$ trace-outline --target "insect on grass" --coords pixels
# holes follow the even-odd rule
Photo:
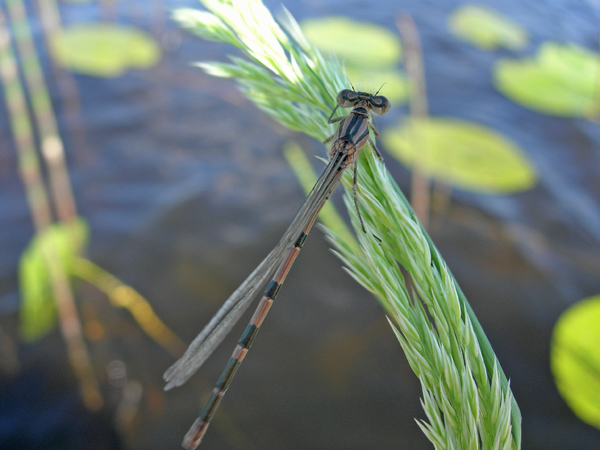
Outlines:
[[[378,133],[371,119],[371,112],[382,116],[390,110],[390,103],[386,97],[348,89],[344,89],[337,94],[337,103],[328,120],[330,124],[339,123],[336,131],[325,143],[333,141],[328,164],[287,230],[277,245],[227,300],[208,324],[194,340],[180,359],[165,372],[166,390],[182,385],[196,372],[231,330],[249,306],[256,295],[269,279],[271,280],[257,308],[201,413],[184,438],[182,445],[187,449],[194,449],[199,445],[221,400],[249,349],[318,215],[348,167],[353,166],[353,196],[361,227],[366,232],[358,207],[356,183],[358,154],[368,141],[378,157],[382,159],[381,155],[370,136],[370,129],[378,137]],[[338,108],[353,108],[348,115],[332,118]]]

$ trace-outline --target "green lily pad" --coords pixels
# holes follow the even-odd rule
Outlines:
[[[497,89],[512,100],[528,108],[547,114],[559,116],[591,116],[599,113],[600,99],[600,59],[598,53],[573,44],[546,43],[542,45],[536,57],[519,60],[515,59],[500,59],[496,64],[494,71],[494,81]]]
[[[402,127],[396,129],[388,128],[381,135],[388,151],[405,165],[411,167],[418,167],[432,178],[439,179],[463,189],[492,193],[509,193],[527,190],[536,183],[536,173],[519,148],[503,136],[481,125],[462,120],[445,118],[428,119],[411,119]]]
[[[75,259],[88,242],[89,230],[85,221],[80,219],[71,224],[56,224],[51,226],[44,232],[35,236],[29,244],[21,257],[19,265],[19,276],[21,300],[20,317],[20,334],[25,341],[33,341],[42,337],[53,329],[56,323],[56,306],[51,287],[51,279],[47,264],[48,257],[56,257],[52,264],[60,265],[63,272],[67,275],[71,272]]]
[[[582,300],[569,308],[561,315],[554,329],[551,345],[550,361],[555,382],[561,395],[576,415],[582,420],[595,427],[600,429],[600,326],[600,295]]]
[[[385,28],[369,22],[360,22],[344,17],[333,16],[319,19],[311,19],[303,21],[301,25],[303,31],[309,40],[324,53],[334,53],[348,66],[354,66],[376,68],[388,68],[398,63],[403,55],[400,41],[396,34]]]
[[[526,46],[528,42],[528,34],[526,29],[498,13],[490,9],[481,6],[469,4],[465,4],[454,11],[449,18],[449,28],[456,36],[484,50],[492,50],[503,47],[513,50],[518,50]]]
[[[145,69],[156,65],[160,58],[160,51],[157,45],[149,35],[135,28],[121,25],[89,23],[71,26],[55,36],[52,41],[53,56],[62,65],[73,72],[88,75],[102,77],[116,77],[131,69]]]
[[[381,93],[396,104],[406,100],[408,91],[406,78],[398,68],[402,55],[402,49],[400,41],[397,35],[387,29],[369,22],[358,22],[346,17],[334,17],[307,20],[302,22],[302,30],[310,41],[325,54],[334,54],[343,61],[350,81],[356,89],[374,93],[381,88]]]
[[[380,93],[388,98],[393,103],[398,103],[402,102],[407,98],[408,92],[408,83],[406,78],[399,71],[391,69],[370,70],[351,66],[346,66],[347,74],[354,87],[363,91],[374,93],[380,90]]]

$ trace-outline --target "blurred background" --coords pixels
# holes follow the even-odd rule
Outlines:
[[[2,94],[0,121],[0,449],[177,449],[228,359],[246,319],[186,385],[164,394],[162,375],[228,297],[278,241],[305,197],[281,150],[294,142],[310,155],[324,156],[324,145],[276,124],[241,95],[231,80],[212,78],[190,64],[199,61],[226,61],[233,47],[202,40],[180,29],[170,16],[176,7],[202,8],[197,1],[4,1],[0,7]],[[482,2],[474,6],[460,1],[292,1],[282,2],[324,53],[337,52],[347,63],[350,76],[366,90],[380,88],[393,101],[392,111],[377,121],[386,165],[415,207],[473,307],[509,379],[523,415],[523,449],[600,449],[600,306],[600,211],[598,99],[600,72],[598,56],[600,5],[584,0]],[[420,388],[377,302],[345,273],[319,230],[314,230],[204,440],[205,448],[366,449],[432,449],[414,420],[426,418],[419,403]],[[411,84],[427,88],[409,108],[410,62],[422,61],[425,73]],[[419,160],[420,148],[410,144],[410,130],[429,137],[431,159]],[[357,37],[350,52],[331,43],[348,41],[348,33]],[[405,21],[400,34],[394,19],[408,13],[415,22]],[[277,18],[281,1],[264,1]],[[341,207],[341,193],[332,200]]]

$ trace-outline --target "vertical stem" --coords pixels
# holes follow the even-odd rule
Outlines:
[[[413,19],[407,14],[403,14],[396,21],[405,49],[405,65],[409,81],[410,111],[413,119],[425,119],[428,115],[427,101],[422,53],[419,36]],[[418,136],[412,136],[413,145],[421,149],[413,169],[411,192],[411,203],[414,210],[424,227],[427,228],[429,217],[430,194],[429,189],[429,179],[421,168],[428,157],[427,152],[427,142],[414,142]]]
[[[26,85],[31,97],[33,114],[40,133],[41,147],[41,152],[49,170],[48,175],[54,203],[60,220],[66,223],[70,222],[76,218],[76,211],[74,198],[67,172],[62,142],[46,85],[33,41],[24,5],[22,0],[6,0],[9,15],[15,35],[15,40],[20,56],[23,73]]]
[[[23,88],[19,81],[15,56],[12,50],[10,35],[2,9],[0,9],[0,75],[9,114],[9,120],[18,153],[18,162],[20,174],[23,182],[35,229],[42,230],[48,227],[52,222],[52,215],[47,194],[43,182],[38,158],[35,150],[34,135],[29,116]]]
[[[63,115],[66,119],[68,132],[73,140],[74,147],[77,148],[79,153],[84,153],[89,147],[86,141],[86,135],[82,119],[81,107],[78,90],[73,74],[59,66],[53,56],[52,39],[58,34],[63,32],[58,7],[56,0],[38,0],[37,3],[39,17],[41,21],[47,49],[61,99]]]
[[[0,75],[9,113],[10,125],[15,139],[20,173],[24,185],[36,232],[41,233],[47,230],[52,224],[52,214],[44,184],[33,138],[33,129],[28,112],[24,90],[19,79],[15,55],[12,50],[10,36],[3,12],[0,8]],[[74,299],[67,276],[61,265],[56,263],[59,253],[52,242],[47,239],[41,249],[48,271],[54,298],[56,299],[61,331],[66,342],[71,363],[80,381],[80,386],[84,402],[89,409],[99,409],[103,403],[83,339]],[[14,0],[7,0],[10,14],[16,12],[19,19],[19,7],[23,13],[22,4],[18,5]],[[19,37],[23,31],[23,24],[18,22],[15,28],[15,36]]]

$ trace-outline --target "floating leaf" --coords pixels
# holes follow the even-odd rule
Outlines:
[[[369,92],[375,92],[383,85],[382,94],[392,101],[399,102],[406,100],[407,88],[406,79],[397,67],[401,60],[402,50],[400,41],[394,33],[383,27],[367,22],[359,22],[343,17],[329,17],[321,19],[310,19],[302,22],[302,28],[308,39],[325,54],[333,53],[344,62],[349,77],[355,88]]]
[[[569,308],[561,315],[554,329],[551,345],[550,357],[552,370],[558,390],[569,406],[579,418],[595,427],[600,429],[600,326],[600,295],[582,300]]]
[[[389,152],[406,165],[410,167],[417,166],[431,177],[465,189],[495,193],[507,193],[527,190],[534,185],[536,177],[534,170],[516,145],[492,130],[471,122],[454,119],[410,119],[403,128],[393,129],[387,128],[383,134],[382,138]]]
[[[503,47],[513,50],[517,50],[526,46],[528,42],[528,33],[523,27],[515,23],[509,19],[490,9],[478,5],[466,4],[456,9],[451,15],[449,19],[449,26],[451,31],[460,38],[484,50],[492,50]]]
[[[565,45],[553,43],[542,44],[536,57],[519,60],[513,59],[501,59],[496,63],[494,76],[496,88],[512,100],[526,107],[543,113],[560,116],[590,116],[598,113],[600,104],[599,96],[600,82],[600,59],[597,53],[573,44]]]
[[[160,50],[152,38],[144,32],[132,27],[110,24],[79,24],[65,29],[62,33],[56,35],[52,41],[53,54],[57,61],[70,70],[77,73],[102,77],[116,77],[131,69],[142,69],[154,66],[160,58]]]
[[[324,53],[334,53],[348,65],[361,66],[376,68],[388,68],[398,63],[402,55],[401,45],[397,35],[385,28],[369,22],[360,22],[344,17],[337,17],[333,16],[319,19],[312,19],[303,21],[301,26],[303,31],[309,40]]]
[[[360,68],[353,66],[346,66],[348,76],[357,89],[362,90],[373,93],[381,89],[380,93],[388,98],[392,102],[401,102],[405,100],[408,94],[408,87],[406,78],[397,70],[389,69],[372,70]]]
[[[48,270],[47,261],[49,257],[57,257],[52,263],[60,265],[65,274],[69,274],[77,256],[87,243],[89,232],[87,225],[84,220],[80,219],[70,224],[56,224],[51,226],[44,232],[35,236],[29,244],[21,257],[19,265],[19,277],[21,298],[20,319],[20,333],[24,340],[31,341],[38,339],[53,329],[56,321],[56,313],[55,300],[52,293],[50,275]]]

